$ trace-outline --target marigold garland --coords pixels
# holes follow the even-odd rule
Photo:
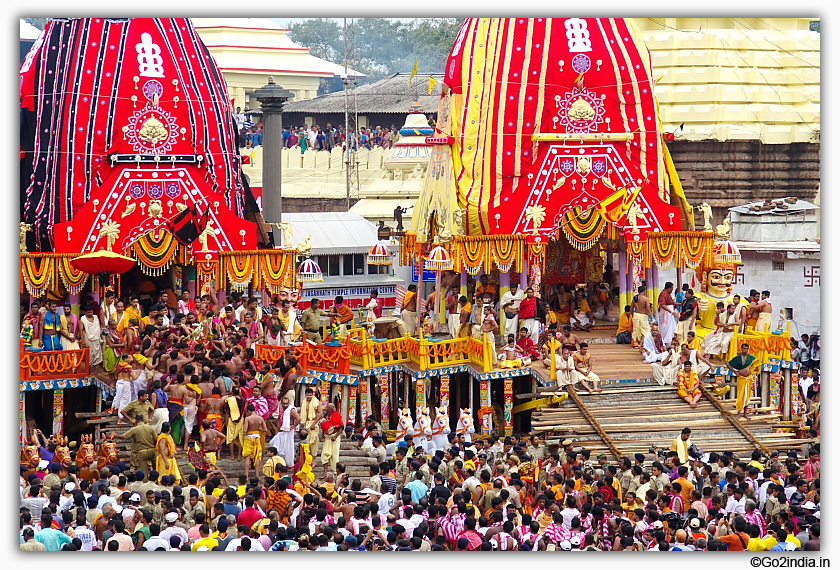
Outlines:
[[[258,264],[257,256],[238,254],[222,257],[223,271],[226,275],[231,289],[242,291],[246,289],[255,275],[255,268]],[[255,281],[254,287],[259,287]]]
[[[163,229],[151,231],[141,236],[132,244],[130,253],[137,261],[142,272],[151,276],[158,276],[163,274],[175,260],[180,247],[173,234]],[[158,231],[160,237],[154,237]]]
[[[405,235],[401,236],[400,241],[400,249],[401,265],[410,265],[412,260],[416,256],[417,242],[417,234],[410,232],[405,232]]]
[[[535,266],[539,266],[541,272],[544,272],[545,266],[545,260],[547,245],[544,241],[540,243],[529,243],[527,246],[526,256],[529,266],[533,267]]]
[[[655,263],[661,268],[665,266],[672,261],[677,261],[679,256],[680,242],[679,236],[668,233],[670,235],[662,236],[655,235],[649,237],[649,244],[650,252]]]
[[[580,206],[575,206],[573,209],[563,214],[563,219],[560,225],[570,244],[577,249],[582,250],[587,250],[597,243],[607,224],[607,221],[596,208],[590,208],[584,211]]]
[[[24,286],[31,296],[35,297],[39,297],[45,293],[53,282],[55,269],[55,261],[54,257],[49,255],[43,256],[22,255],[20,259],[21,270]]]
[[[521,272],[523,268],[524,254],[525,236],[520,235],[518,236],[503,236],[503,239],[496,239],[490,242],[492,257],[501,272],[509,272],[515,263],[516,271]]]
[[[477,240],[465,239],[458,243],[459,247],[457,256],[456,265],[462,265],[470,275],[476,275],[480,270],[486,258],[486,244]]]
[[[294,267],[296,259],[294,251],[284,251],[267,253],[260,256],[259,263],[259,269],[266,288],[273,294],[279,294],[282,287],[287,287],[294,286],[294,271],[289,270]]]
[[[196,262],[196,267],[198,286],[200,293],[204,291],[205,284],[209,283],[213,279],[218,275],[222,279],[224,274],[219,273],[219,263],[213,259],[209,261],[200,261]],[[224,283],[217,283],[220,287],[224,287]]]
[[[78,294],[84,287],[90,275],[83,271],[78,270],[70,263],[71,257],[67,256],[63,256],[55,260],[57,267],[59,276],[67,291],[71,294]]]

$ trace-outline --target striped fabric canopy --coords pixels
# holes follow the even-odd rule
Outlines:
[[[436,138],[453,137],[449,161],[438,156],[445,144],[436,145],[421,202],[431,204],[414,228],[422,239],[433,207],[440,221],[456,235],[519,234],[554,236],[564,223],[563,215],[576,207],[583,211],[596,208],[600,217],[617,225],[630,240],[644,240],[648,231],[681,231],[680,209],[670,205],[664,150],[649,53],[631,20],[603,18],[476,18],[465,21],[448,60],[444,80],[451,91],[442,96]],[[452,185],[457,196],[456,205],[438,195]]]

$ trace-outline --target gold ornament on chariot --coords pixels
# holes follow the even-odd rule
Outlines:
[[[165,141],[168,139],[169,135],[168,131],[162,122],[153,115],[144,122],[138,134],[138,137],[152,145],[156,145]]]
[[[575,121],[590,121],[595,118],[596,113],[592,106],[582,97],[578,97],[578,99],[573,103],[569,109],[568,116]]]
[[[150,218],[158,218],[162,217],[163,213],[163,206],[160,200],[151,200],[149,204],[148,210]]]
[[[590,161],[585,157],[579,157],[577,164],[577,170],[581,175],[585,175],[589,173],[590,169]]]

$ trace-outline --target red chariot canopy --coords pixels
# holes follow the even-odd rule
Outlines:
[[[76,18],[51,20],[26,57],[20,69],[21,127],[21,219],[34,225],[38,251],[89,252],[105,248],[104,230],[112,236],[113,251],[122,252],[143,233],[165,227],[184,209],[208,213],[209,227],[201,252],[256,249],[255,224],[244,219],[244,194],[233,113],[222,73],[187,18],[140,18],[134,19]]]
[[[644,240],[648,231],[682,231],[680,208],[670,205],[664,152],[649,53],[631,20],[602,18],[475,18],[464,23],[447,63],[445,82],[453,91],[441,124],[451,121],[453,168],[459,208],[466,211],[464,235],[529,233],[544,238],[556,235],[565,214],[577,206],[583,211],[594,207],[630,239]]]

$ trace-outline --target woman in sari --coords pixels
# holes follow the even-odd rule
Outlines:
[[[745,419],[749,419],[749,401],[752,394],[752,388],[754,376],[752,372],[752,366],[755,361],[755,357],[749,354],[750,344],[744,343],[741,347],[741,352],[727,363],[727,368],[736,374],[737,382],[737,388],[736,411]]]
[[[678,313],[676,310],[676,302],[671,294],[673,290],[674,286],[672,282],[666,282],[665,286],[661,292],[658,299],[658,310],[657,315],[661,337],[666,345],[670,344],[676,331]]]
[[[108,321],[105,333],[105,343],[106,345],[104,359],[105,369],[110,375],[115,372],[120,360],[125,343],[122,336],[117,330],[117,321],[112,316]]]

